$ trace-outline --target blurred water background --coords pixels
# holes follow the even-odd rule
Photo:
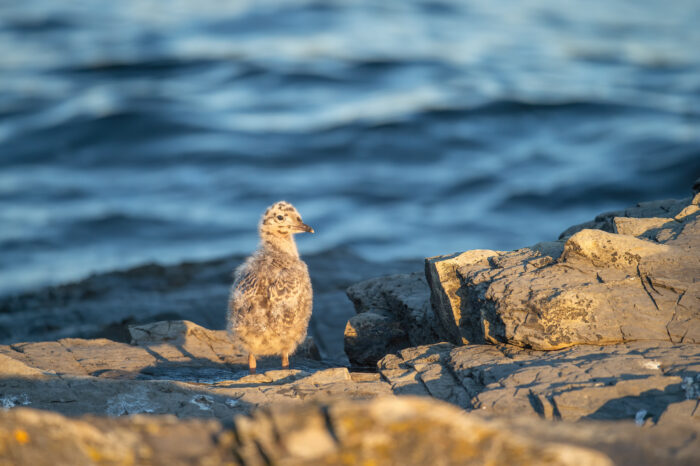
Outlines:
[[[269,203],[282,199],[293,202],[318,234],[298,238],[302,254],[345,246],[368,258],[384,259],[426,256],[474,248],[511,249],[554,238],[564,229],[606,210],[625,207],[639,201],[686,196],[700,169],[700,4],[697,0],[489,1],[366,1],[156,0],[82,1],[25,0],[0,2],[0,294],[155,260],[164,263],[249,252],[256,245],[255,224]]]

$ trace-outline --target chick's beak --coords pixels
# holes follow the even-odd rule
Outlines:
[[[306,224],[302,223],[300,226],[301,230],[309,233],[314,233],[314,229],[310,226]]]

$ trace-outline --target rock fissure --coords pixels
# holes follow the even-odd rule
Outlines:
[[[639,272],[639,267],[637,267],[637,274],[641,284],[657,311],[660,310],[660,309],[656,301],[652,295],[651,291],[647,288],[647,286],[646,282],[648,281],[648,277],[644,277],[642,276],[640,270]]]

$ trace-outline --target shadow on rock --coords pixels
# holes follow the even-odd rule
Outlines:
[[[549,419],[578,420],[584,418],[601,419],[634,420],[641,409],[653,415],[653,422],[664,422],[671,419],[663,415],[669,410],[675,418],[690,422],[696,415],[696,403],[700,394],[700,348],[696,345],[675,345],[669,342],[650,342],[646,341],[609,346],[579,346],[557,351],[536,351],[499,345],[475,345],[459,346],[443,343],[406,349],[383,358],[378,365],[382,377],[388,381],[395,393],[431,396],[468,409],[477,409],[501,415],[528,414]]]
[[[9,407],[24,405],[69,414],[95,413],[115,416],[138,413],[174,414],[180,417],[215,417],[226,420],[235,412],[247,412],[254,407],[263,406],[278,402],[292,402],[310,398],[341,396],[352,398],[368,398],[391,393],[388,385],[370,374],[352,374],[344,367],[332,367],[324,362],[303,357],[319,353],[311,351],[312,344],[303,345],[301,353],[290,356],[293,369],[281,371],[279,358],[261,358],[257,374],[249,375],[246,355],[241,353],[222,330],[209,330],[187,321],[166,321],[130,327],[132,345],[104,339],[65,339],[54,342],[23,343],[0,347],[0,404]]]
[[[636,396],[629,395],[607,401],[593,413],[582,418],[594,420],[629,419],[634,419],[640,425],[647,419],[651,419],[652,423],[657,423],[661,417],[676,411],[675,407],[668,408],[687,397],[682,383],[670,384],[662,389],[653,389],[645,391]],[[690,411],[690,415],[693,416],[697,407],[698,399],[693,399],[687,404]],[[678,418],[687,417],[688,413],[682,416],[680,412]]]

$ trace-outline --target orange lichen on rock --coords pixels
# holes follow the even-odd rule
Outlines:
[[[25,444],[29,442],[30,440],[29,434],[24,430],[20,429],[15,429],[14,434],[14,438],[18,444]]]

